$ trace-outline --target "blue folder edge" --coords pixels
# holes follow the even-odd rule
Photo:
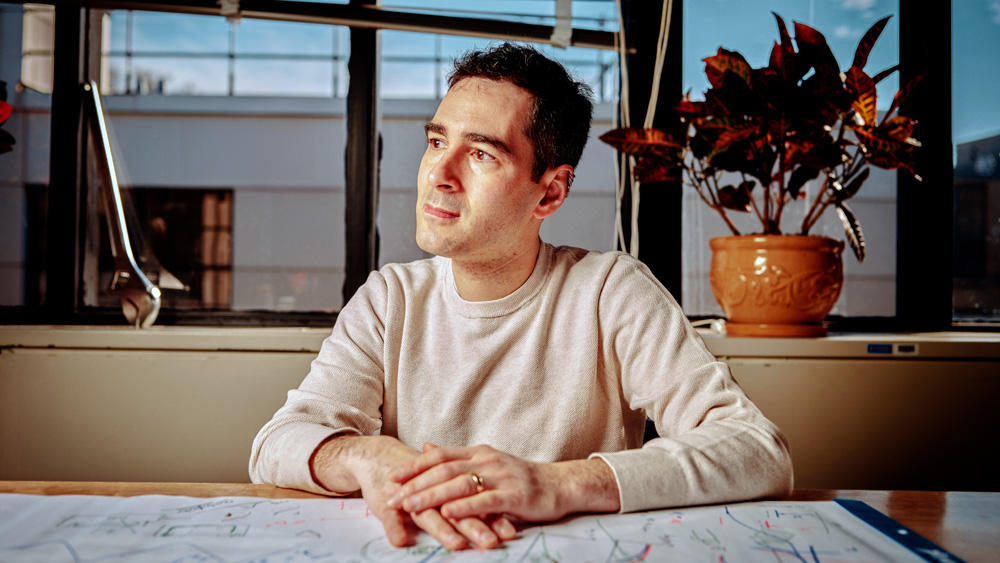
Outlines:
[[[855,516],[913,552],[926,561],[934,563],[965,563],[963,559],[959,558],[877,510],[862,501],[845,499],[834,499],[834,501]]]

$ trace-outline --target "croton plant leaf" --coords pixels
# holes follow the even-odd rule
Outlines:
[[[650,183],[680,180],[682,169],[677,163],[661,155],[650,153],[637,159],[636,163],[633,169],[633,175],[636,180],[642,183]]]
[[[705,73],[711,85],[716,88],[722,88],[723,84],[723,78],[726,72],[731,72],[742,79],[744,83],[749,83],[751,75],[751,67],[740,53],[719,48],[716,55],[702,59],[705,63]]]
[[[866,242],[860,224],[855,215],[845,203],[839,202],[835,208],[838,215],[844,227],[847,241],[853,251],[859,262],[863,262],[866,252]]]
[[[898,64],[881,71],[871,78],[877,84],[900,68]]]
[[[865,167],[858,175],[851,179],[838,195],[838,199],[842,201],[854,196],[859,190],[870,174],[870,168]]]
[[[877,118],[877,105],[876,82],[858,67],[852,66],[846,74],[846,83],[854,98],[850,106],[856,111],[855,115],[859,118],[860,124],[872,126],[876,124]]]
[[[804,166],[800,166],[792,172],[785,189],[792,198],[797,198],[802,187],[809,181],[815,178],[820,174],[820,170],[816,168]]]
[[[743,212],[748,212],[752,210],[750,193],[755,184],[753,181],[745,181],[738,186],[728,185],[719,189],[719,203],[728,209]]]
[[[679,150],[685,147],[676,142],[667,134],[662,131],[653,128],[647,129],[627,127],[610,130],[598,138],[625,154],[642,155],[653,153],[665,154],[672,149]]]
[[[888,16],[874,23],[865,34],[857,46],[852,66],[852,68],[863,69],[867,63],[868,57],[873,47],[881,33],[885,27],[891,16]]]

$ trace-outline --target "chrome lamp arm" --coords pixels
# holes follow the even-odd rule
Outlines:
[[[161,303],[161,290],[141,270],[136,262],[129,238],[124,207],[115,170],[114,162],[97,84],[92,80],[83,84],[85,105],[88,109],[88,126],[96,153],[96,162],[101,181],[100,194],[105,206],[114,265],[114,272],[108,293],[120,298],[123,312],[129,323],[138,328],[147,328],[155,322]]]

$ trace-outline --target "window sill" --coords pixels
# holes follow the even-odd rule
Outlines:
[[[331,333],[330,328],[276,327],[196,327],[156,326],[146,329],[115,326],[27,325],[0,326],[0,348],[46,348],[111,350],[265,351],[317,353],[323,340]],[[870,333],[837,333],[818,338],[759,338],[731,337],[704,329],[698,329],[710,352],[723,359],[737,357],[792,358],[936,359],[958,358],[980,360],[1000,358],[1000,333],[990,332]]]
[[[708,349],[720,359],[737,357],[824,358],[905,359],[941,359],[952,358],[984,360],[1000,358],[1000,334],[993,332],[968,332],[950,331],[915,333],[833,333],[825,337],[809,338],[761,338],[733,337],[703,329],[699,329]]]

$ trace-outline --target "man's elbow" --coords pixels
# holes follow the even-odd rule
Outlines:
[[[772,474],[770,480],[773,491],[767,496],[773,496],[779,498],[786,498],[792,493],[794,486],[794,475],[792,458],[788,441],[780,431],[776,431],[774,438],[776,442],[776,451],[774,455],[774,459],[771,464],[771,470]]]

